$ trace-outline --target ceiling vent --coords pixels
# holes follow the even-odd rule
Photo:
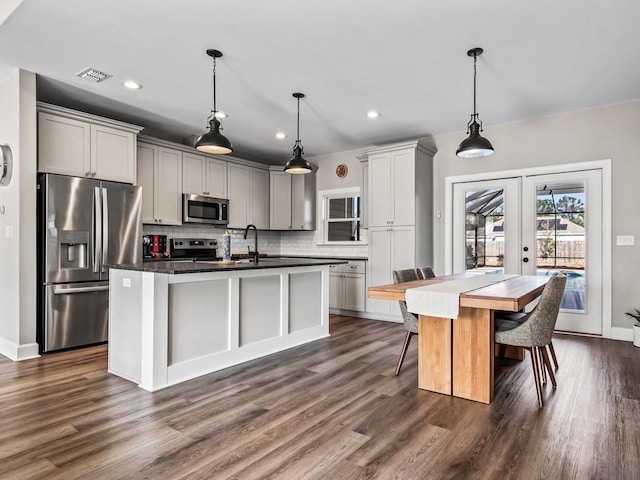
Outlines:
[[[79,77],[90,81],[95,83],[99,83],[112,76],[106,73],[100,71],[93,68],[87,68],[75,75]]]

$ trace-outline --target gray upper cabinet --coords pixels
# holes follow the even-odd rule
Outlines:
[[[182,151],[145,143],[138,143],[138,185],[143,186],[142,213],[142,221],[147,224],[180,225],[182,218],[181,191],[182,187]]]
[[[114,181],[134,184],[136,179],[136,137],[141,128],[139,127],[51,105],[38,103],[38,170],[44,172]]]
[[[219,198],[228,198],[227,189],[227,161],[190,153],[183,153],[183,193],[201,195]]]
[[[283,172],[281,166],[275,166],[270,168],[270,229],[275,230],[316,230],[316,176],[315,172],[303,175],[293,175]]]
[[[229,163],[228,168],[229,228],[244,228],[249,224],[254,224],[258,229],[263,230],[269,229],[269,217],[268,213],[269,197],[269,176],[267,170]]]

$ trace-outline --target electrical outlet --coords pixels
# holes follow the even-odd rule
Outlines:
[[[123,287],[126,288],[130,288],[131,286],[131,279],[129,278],[123,278]]]
[[[617,238],[617,246],[634,246],[634,242],[635,238],[634,235],[618,235]]]

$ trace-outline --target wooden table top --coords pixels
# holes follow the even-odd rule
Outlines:
[[[510,279],[460,294],[460,307],[466,307],[513,311],[519,311],[540,295],[549,278],[535,275],[520,275]],[[405,291],[409,289],[473,276],[475,274],[456,274],[421,280],[385,285],[368,287],[368,294],[369,298],[405,301]]]

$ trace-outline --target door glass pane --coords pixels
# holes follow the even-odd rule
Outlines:
[[[537,275],[550,275],[557,270],[567,274],[567,283],[561,306],[564,309],[584,311],[586,303],[585,276],[585,263],[586,233],[585,188],[584,182],[569,182],[543,185],[538,185],[536,206],[537,210],[536,235],[537,250],[536,254]]]
[[[503,273],[505,249],[504,206],[504,189],[487,189],[487,190],[466,191],[465,227],[466,271],[472,273]]]

